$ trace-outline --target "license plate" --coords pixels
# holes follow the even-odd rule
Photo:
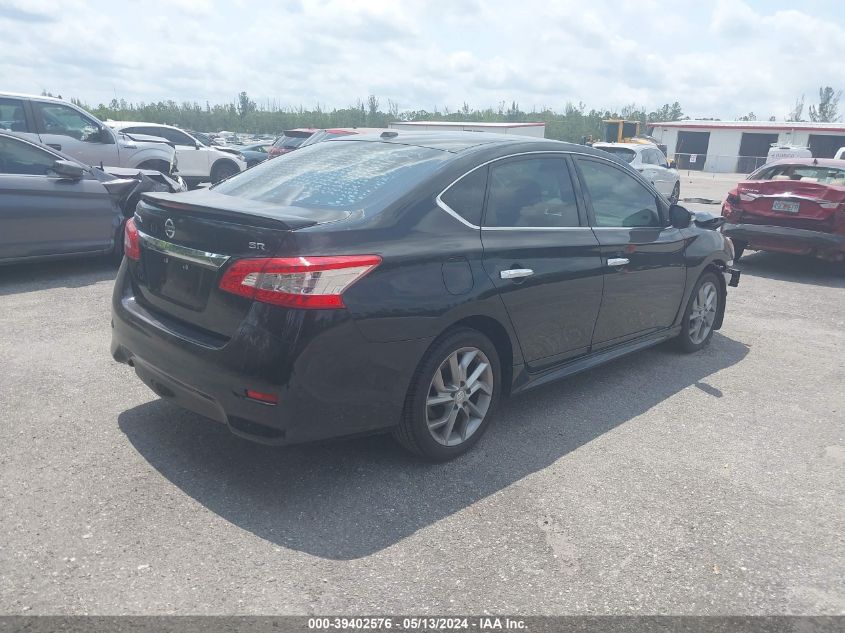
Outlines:
[[[789,213],[798,213],[800,208],[800,203],[791,201],[785,201],[777,200],[773,201],[772,208],[773,211],[777,211]]]

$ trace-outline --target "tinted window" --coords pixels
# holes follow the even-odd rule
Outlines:
[[[654,155],[653,150],[642,150],[641,155],[643,164],[648,164],[657,165],[658,161]]]
[[[493,227],[578,227],[579,222],[576,198],[564,158],[532,158],[491,165],[489,179],[489,193],[484,226]]]
[[[22,101],[16,99],[0,98],[0,129],[3,129],[15,132],[25,132],[29,131],[26,121]]]
[[[665,167],[668,167],[668,163],[665,156],[662,151],[656,149],[648,150],[654,155],[655,164]]]
[[[331,141],[316,144],[263,163],[239,174],[214,187],[216,192],[274,204],[355,210],[388,199],[395,199],[423,180],[452,156],[449,152],[422,147],[373,142]]]
[[[596,149],[610,153],[622,160],[629,163],[636,157],[636,152],[630,148],[618,147],[596,147]]]
[[[4,136],[0,136],[0,173],[5,174],[34,175],[47,175],[56,159],[52,154],[21,141]]]
[[[100,126],[94,120],[67,106],[56,104],[34,102],[35,106],[40,112],[45,133],[68,136],[84,142],[100,142]]]
[[[162,137],[176,144],[194,147],[196,146],[196,141],[186,134],[178,130],[166,128],[155,128],[155,135]]]
[[[455,183],[441,195],[441,200],[455,212],[473,225],[480,225],[487,180],[487,169],[483,167],[471,172]]]
[[[595,216],[595,227],[655,227],[662,226],[655,196],[632,176],[610,165],[591,160],[577,159],[592,203]]]

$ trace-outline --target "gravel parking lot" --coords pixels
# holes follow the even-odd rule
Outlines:
[[[725,325],[704,352],[687,357],[661,346],[506,402],[493,429],[473,452],[458,461],[438,466],[417,462],[384,436],[287,448],[258,446],[232,436],[224,428],[159,401],[128,369],[109,358],[109,302],[115,270],[105,261],[81,261],[0,268],[0,483],[0,612],[81,614],[498,613],[537,614],[845,614],[845,362],[845,267],[775,254],[752,253],[744,261],[741,287],[731,289]],[[683,183],[682,198],[695,194],[695,184]]]

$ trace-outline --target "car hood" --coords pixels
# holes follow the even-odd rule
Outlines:
[[[133,143],[140,149],[145,148],[160,147],[162,143],[175,149],[175,145],[171,142],[164,138],[145,134],[129,133],[118,131],[118,134],[127,142]]]

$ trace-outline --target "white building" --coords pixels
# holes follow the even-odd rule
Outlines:
[[[516,123],[510,122],[466,122],[444,121],[415,121],[411,122],[392,122],[388,124],[391,129],[415,131],[428,131],[432,130],[445,131],[461,131],[490,132],[506,134],[513,134],[543,138],[545,134],[545,123],[539,122]]]
[[[748,173],[766,162],[765,157],[772,144],[793,145],[809,147],[814,157],[832,158],[840,147],[845,147],[845,123],[746,121],[700,121],[688,120],[648,124],[652,135],[661,143],[666,145],[668,156],[676,161],[679,168],[718,172]]]

